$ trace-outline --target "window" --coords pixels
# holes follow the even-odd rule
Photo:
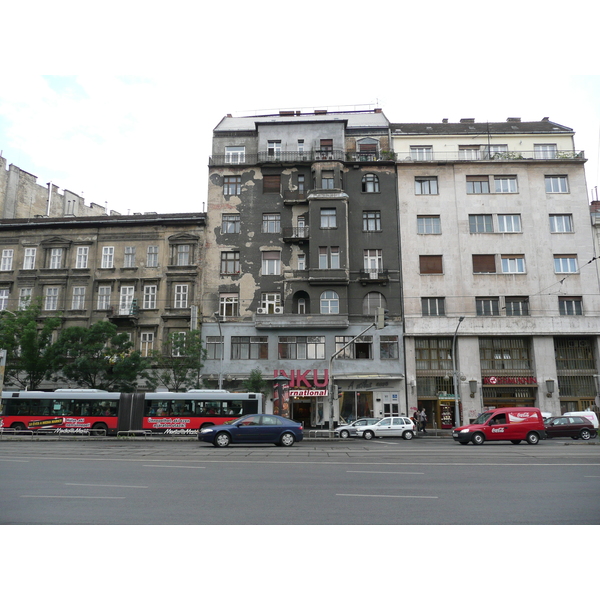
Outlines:
[[[101,268],[113,268],[114,264],[114,247],[103,247],[102,250]]]
[[[490,338],[479,337],[479,348],[481,369],[483,374],[495,374],[499,371],[531,370],[532,366],[532,360],[530,346],[530,340],[521,338],[497,336]]]
[[[421,161],[428,160],[433,160],[433,146],[410,146],[410,153],[413,160]]]
[[[155,309],[157,306],[157,285],[144,285],[143,300],[143,309]]]
[[[415,195],[434,195],[438,194],[438,190],[437,177],[415,177]]]
[[[502,233],[521,233],[521,218],[519,214],[500,214],[497,216],[498,220],[498,231]]]
[[[220,360],[223,355],[223,349],[224,341],[221,336],[206,336],[206,359]]]
[[[333,152],[333,139],[321,139],[320,142],[320,152]]]
[[[281,359],[301,360],[306,359],[325,359],[325,336],[280,336],[278,342],[278,358]]]
[[[281,175],[263,175],[263,193],[280,193],[281,181]]]
[[[415,341],[415,349],[416,367],[419,371],[442,370],[448,370],[452,369],[452,338],[417,338]],[[434,396],[439,388],[432,392]]]
[[[232,336],[231,341],[231,360],[257,359],[268,359],[268,337],[248,336]]]
[[[119,315],[129,315],[133,314],[134,302],[134,286],[121,286],[120,290],[119,309]]]
[[[76,260],[75,269],[86,269],[88,266],[89,247],[85,246],[78,246],[76,252]]]
[[[185,353],[186,331],[180,331],[178,332],[172,332],[171,339],[172,340],[171,347],[171,357],[182,357],[186,355]]]
[[[300,173],[297,177],[298,191],[299,196],[303,196],[305,191],[305,176],[301,174]]]
[[[363,231],[381,231],[381,215],[380,211],[363,211]]]
[[[321,179],[322,179],[322,189],[334,189],[335,185],[334,176],[334,171],[323,171]]]
[[[236,195],[240,195],[241,191],[241,176],[223,176],[223,194],[226,196]]]
[[[303,154],[305,150],[304,145],[304,139],[298,139],[297,142],[297,150],[298,154]]]
[[[12,270],[12,267],[14,251],[13,249],[3,249],[2,252],[2,256],[0,266],[0,271],[8,271]]]
[[[494,187],[495,193],[517,193],[517,178],[514,176],[494,176]]]
[[[459,160],[480,160],[480,149],[481,149],[480,145],[459,145]]]
[[[176,263],[174,263],[178,266],[188,266],[192,264],[191,257],[191,246],[188,244],[178,244],[175,249],[175,253]]]
[[[545,187],[547,193],[568,193],[568,185],[567,176],[554,175],[550,176],[546,175],[545,178]]]
[[[420,274],[442,274],[443,270],[442,255],[420,255],[419,258],[420,270]]]
[[[24,256],[23,269],[26,270],[31,270],[35,268],[36,248],[25,248],[24,252]]]
[[[262,227],[262,233],[280,233],[280,214],[276,213],[271,214],[263,214]]]
[[[245,146],[229,146],[225,148],[225,162],[229,164],[237,164],[245,162]]]
[[[2,311],[6,310],[8,305],[9,291],[7,288],[1,288],[0,291],[0,311]]]
[[[262,251],[262,275],[280,275],[281,271],[280,265],[281,263],[280,257],[282,253],[279,251]]]
[[[372,347],[373,343],[373,338],[369,335],[358,337],[339,354],[337,358],[344,359],[372,359],[373,357]],[[336,336],[335,340],[336,344],[336,351],[340,350],[353,339],[353,336]]]
[[[502,255],[501,258],[502,272],[506,274],[525,273],[525,260],[523,255]]]
[[[575,273],[578,271],[577,260],[577,255],[554,255],[554,263],[555,273]]]
[[[399,355],[398,336],[394,335],[382,335],[380,338],[380,359],[383,360],[398,359]]]
[[[379,292],[368,292],[363,299],[362,312],[363,315],[369,315],[374,316],[376,313],[378,308],[386,308],[387,305],[385,297]]]
[[[422,312],[422,316],[445,316],[445,298],[441,297],[425,297],[421,298]]]
[[[382,260],[382,250],[378,249],[368,249],[363,251],[363,264],[365,272],[370,273],[376,274],[382,271],[383,267]]]
[[[176,284],[174,287],[174,308],[187,308],[188,304],[188,294],[189,286],[186,284]]]
[[[492,215],[487,215],[469,215],[469,223],[470,233],[493,233]]]
[[[158,267],[158,246],[148,246],[147,251],[147,262],[146,267]]]
[[[498,144],[486,146],[487,154],[486,158],[488,157],[492,159],[498,159],[506,157],[508,150],[508,145],[504,144]]]
[[[297,257],[297,270],[305,270],[306,268],[306,255],[304,254],[298,254]]]
[[[496,273],[496,264],[495,255],[492,254],[488,255],[472,255],[473,271],[474,274],[491,273]]]
[[[240,255],[239,251],[222,251],[221,254],[221,274],[240,274]]]
[[[340,258],[339,247],[319,247],[319,269],[340,269]]]
[[[549,215],[550,229],[551,233],[569,233],[573,232],[572,214],[555,214],[553,215]]]
[[[499,299],[496,297],[491,297],[487,298],[483,297],[476,297],[476,312],[477,316],[499,316]]]
[[[239,294],[221,294],[219,302],[219,317],[235,317],[239,316]]]
[[[107,310],[110,308],[111,286],[99,286],[98,291],[97,310]]]
[[[275,314],[275,308],[281,308],[281,293],[261,293],[261,307],[269,314]]]
[[[78,286],[73,288],[72,304],[71,309],[74,310],[84,310],[85,306],[85,287],[81,286]]]
[[[50,256],[49,269],[59,269],[62,267],[62,263],[63,249],[61,248],[51,248],[50,251]]]
[[[272,140],[267,142],[267,154],[269,158],[274,159],[279,159],[281,156],[281,140]]]
[[[336,215],[336,209],[324,208],[320,208],[320,221],[322,229],[337,228]]]
[[[559,314],[564,316],[571,315],[582,315],[582,297],[559,297]]]
[[[221,234],[235,233],[234,234],[240,233],[241,218],[239,214],[223,214],[222,219]]]
[[[322,293],[320,297],[320,314],[339,314],[339,297],[337,293],[333,291],[329,290]]]
[[[153,349],[154,339],[154,332],[142,332],[140,337],[141,341],[141,352],[142,356],[147,357],[150,355]]]
[[[429,234],[441,234],[441,220],[439,215],[432,215],[428,216],[422,215],[424,216],[417,216],[417,232],[424,235]]]
[[[365,174],[362,179],[362,193],[379,193],[380,191],[379,181],[378,177],[374,174]]]
[[[50,311],[57,310],[58,306],[58,301],[59,287],[47,287],[45,293],[44,310]]]
[[[135,260],[136,248],[131,246],[126,246],[124,253],[124,265],[123,263],[124,268],[135,268]]]
[[[506,316],[529,316],[529,297],[505,297],[505,304]]]
[[[21,288],[19,291],[19,300],[18,309],[23,310],[27,308],[30,304],[32,296],[32,288]]]
[[[557,156],[557,144],[534,144],[534,154],[536,159],[555,159]]]
[[[466,176],[467,194],[490,194],[489,180],[489,176]]]

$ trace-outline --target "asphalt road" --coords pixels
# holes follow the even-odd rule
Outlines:
[[[449,439],[304,441],[288,449],[268,445],[234,446],[222,450],[192,440],[93,439],[47,440],[22,439],[0,441],[0,524],[224,525],[222,524],[333,525],[361,524],[434,525],[460,524],[503,525],[600,524],[600,444],[550,439],[534,446],[503,443],[461,446]]]

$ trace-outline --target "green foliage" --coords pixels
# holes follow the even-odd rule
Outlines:
[[[185,391],[189,389],[196,389],[201,387],[201,371],[206,352],[203,348],[200,331],[186,331],[184,335],[179,332],[171,333],[162,349],[153,351],[151,357],[153,368],[146,376],[153,387],[164,386],[170,391],[177,392]]]
[[[5,382],[22,388],[35,389],[52,374],[54,351],[52,341],[53,331],[59,327],[62,321],[61,317],[41,318],[41,301],[31,303],[28,307],[13,314],[4,311],[0,319],[0,347],[7,350],[7,358],[5,374]]]
[[[259,369],[253,369],[250,373],[248,378],[243,384],[244,389],[248,392],[263,393],[267,386],[267,382],[263,378],[262,371]]]
[[[117,326],[107,321],[100,321],[88,327],[71,327],[62,331],[54,347],[54,366],[58,379],[74,383],[78,386],[101,389],[108,391],[119,391],[130,392],[136,390],[138,377],[146,377],[145,369],[149,366],[148,361],[142,357],[140,352],[135,350],[126,333],[117,334]]]

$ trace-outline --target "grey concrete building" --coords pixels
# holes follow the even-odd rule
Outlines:
[[[202,302],[203,334],[208,352],[205,371],[215,384],[235,387],[257,368],[268,382],[282,376],[289,380],[290,416],[312,426],[357,416],[406,414],[402,341],[402,325],[395,165],[390,146],[389,122],[380,110],[354,112],[283,111],[276,114],[245,117],[226,116],[214,129],[209,171],[206,247]],[[389,325],[379,331],[373,325],[378,307],[388,310]],[[330,396],[329,378],[338,386],[335,399]]]

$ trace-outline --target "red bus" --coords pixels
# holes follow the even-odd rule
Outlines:
[[[195,390],[183,393],[164,392],[154,393],[129,393],[107,392],[99,390],[83,389],[79,390],[59,390],[52,392],[35,392],[25,391],[3,392],[0,410],[0,427],[21,430],[49,430],[73,433],[114,434],[120,431],[148,430],[169,435],[195,435],[203,425],[217,425],[246,414],[263,412],[263,395],[258,393],[234,393],[218,390]]]

